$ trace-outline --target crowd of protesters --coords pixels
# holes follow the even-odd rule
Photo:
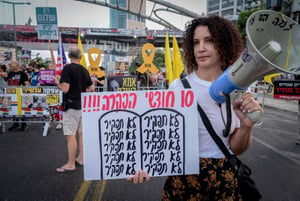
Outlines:
[[[15,60],[13,60],[6,64],[4,63],[0,65],[0,87],[13,86],[27,87],[30,86],[55,86],[55,84],[40,84],[40,70],[45,70],[45,68],[39,65],[35,60],[31,60],[28,64],[22,63]],[[14,118],[14,124],[6,130],[11,131],[17,130],[24,131],[28,129],[27,123],[25,118]],[[55,70],[56,66],[55,59],[52,48],[49,48],[51,55],[51,60],[48,64],[48,68],[47,69],[51,70]],[[55,129],[62,129],[62,124],[59,122]],[[4,124],[0,124],[1,129],[0,130],[4,132],[2,128]]]

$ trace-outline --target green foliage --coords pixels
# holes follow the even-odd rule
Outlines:
[[[239,30],[241,34],[244,41],[245,41],[246,33],[246,23],[251,14],[257,11],[262,9],[262,7],[254,9],[244,11],[240,13],[238,19],[237,23],[237,27]]]
[[[39,56],[38,56],[35,58],[31,60],[34,61],[37,63],[38,69],[42,68],[42,67],[46,69],[48,68],[49,61],[47,61],[41,57]]]

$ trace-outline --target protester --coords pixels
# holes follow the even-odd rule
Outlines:
[[[101,76],[103,77],[97,78],[96,82],[96,86],[97,92],[102,92],[104,87],[105,81],[105,76]],[[99,68],[103,71],[105,71],[105,68],[100,66]]]
[[[90,76],[88,72],[80,63],[81,55],[81,51],[76,47],[72,47],[69,51],[68,55],[71,61],[71,64],[66,65],[63,69],[61,76],[59,81],[58,77],[54,77],[56,83],[58,87],[63,93],[63,131],[65,136],[67,140],[68,154],[68,159],[67,163],[60,167],[55,170],[59,173],[64,173],[69,171],[73,171],[76,169],[75,164],[83,165],[83,155],[82,132],[82,125],[81,102],[81,92],[90,92],[94,91],[94,86],[91,80]],[[76,132],[78,135],[79,155],[76,159],[77,145]]]
[[[259,104],[249,92],[244,94],[240,101],[236,99],[231,109],[232,111],[232,119],[230,132],[230,136],[224,138],[223,133],[225,126],[226,103],[218,104],[209,96],[209,88],[213,81],[217,79],[225,70],[237,60],[242,50],[242,40],[238,30],[232,23],[218,16],[196,18],[188,23],[184,35],[183,41],[184,59],[188,74],[186,78],[189,83],[194,90],[197,102],[204,110],[218,135],[222,140],[228,149],[234,154],[239,155],[245,152],[249,148],[251,141],[252,129],[255,123],[247,117],[243,111],[251,112],[256,111],[264,112]],[[162,200],[241,200],[238,188],[237,173],[218,147],[206,129],[199,114],[198,115],[198,130],[199,152],[200,174],[195,175],[169,176],[166,181],[162,197]],[[148,182],[150,178],[144,171],[137,171],[134,177],[127,180],[136,183],[142,183],[145,175]],[[181,80],[177,79],[170,85],[170,89],[184,89]]]
[[[30,69],[26,67],[26,63],[25,65],[24,63],[20,65],[21,72],[22,70],[25,74],[26,72],[26,76],[27,74],[29,81],[30,79],[30,73],[31,73]]]
[[[156,81],[158,88],[159,89],[163,89],[164,87],[164,76],[162,72],[160,71],[159,70],[157,77],[156,76]]]
[[[7,69],[6,65],[2,64],[4,65],[0,65],[0,86],[6,86],[7,84],[7,78],[8,74],[7,73]]]
[[[6,86],[7,84],[7,70],[6,65],[2,64],[4,65],[0,65],[0,86]],[[5,127],[4,123],[1,123],[0,121],[0,133],[3,132],[4,132],[5,128]]]
[[[31,61],[29,64],[29,68],[33,70],[31,71],[30,75],[30,78],[31,86],[37,86],[39,82],[39,70],[37,66],[37,63],[35,61]]]
[[[10,70],[11,70],[8,74],[7,78],[8,84],[8,86],[30,86],[29,79],[28,81],[28,76],[22,71],[20,71],[19,62],[18,62],[14,60],[10,62]],[[20,128],[19,127],[19,123],[15,122],[8,130],[8,131],[12,131],[18,128],[19,128],[19,130],[24,131],[28,129],[27,125],[25,122],[25,118],[21,118],[22,123],[21,124]],[[19,118],[15,118],[14,121],[16,121],[20,120]]]

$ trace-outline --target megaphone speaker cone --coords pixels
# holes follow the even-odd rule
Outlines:
[[[268,10],[262,10],[254,13],[248,18],[246,27],[247,39],[248,45],[236,62],[231,66],[217,79],[211,84],[209,91],[211,96],[216,102],[221,103],[225,102],[225,97],[221,94],[228,94],[237,89],[237,90],[246,89],[255,80],[266,75],[280,71],[295,74],[300,74],[300,26],[294,21],[280,13]]]

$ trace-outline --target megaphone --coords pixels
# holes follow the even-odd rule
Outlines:
[[[268,74],[275,73],[280,71],[293,74],[300,74],[300,26],[294,21],[281,13],[269,10],[262,10],[254,13],[248,18],[246,25],[247,43],[247,47],[242,53],[236,62],[225,71],[214,81],[210,87],[209,92],[211,96],[216,102],[221,103],[225,102],[225,98],[224,94],[229,94],[235,90],[246,90],[253,81]]]

